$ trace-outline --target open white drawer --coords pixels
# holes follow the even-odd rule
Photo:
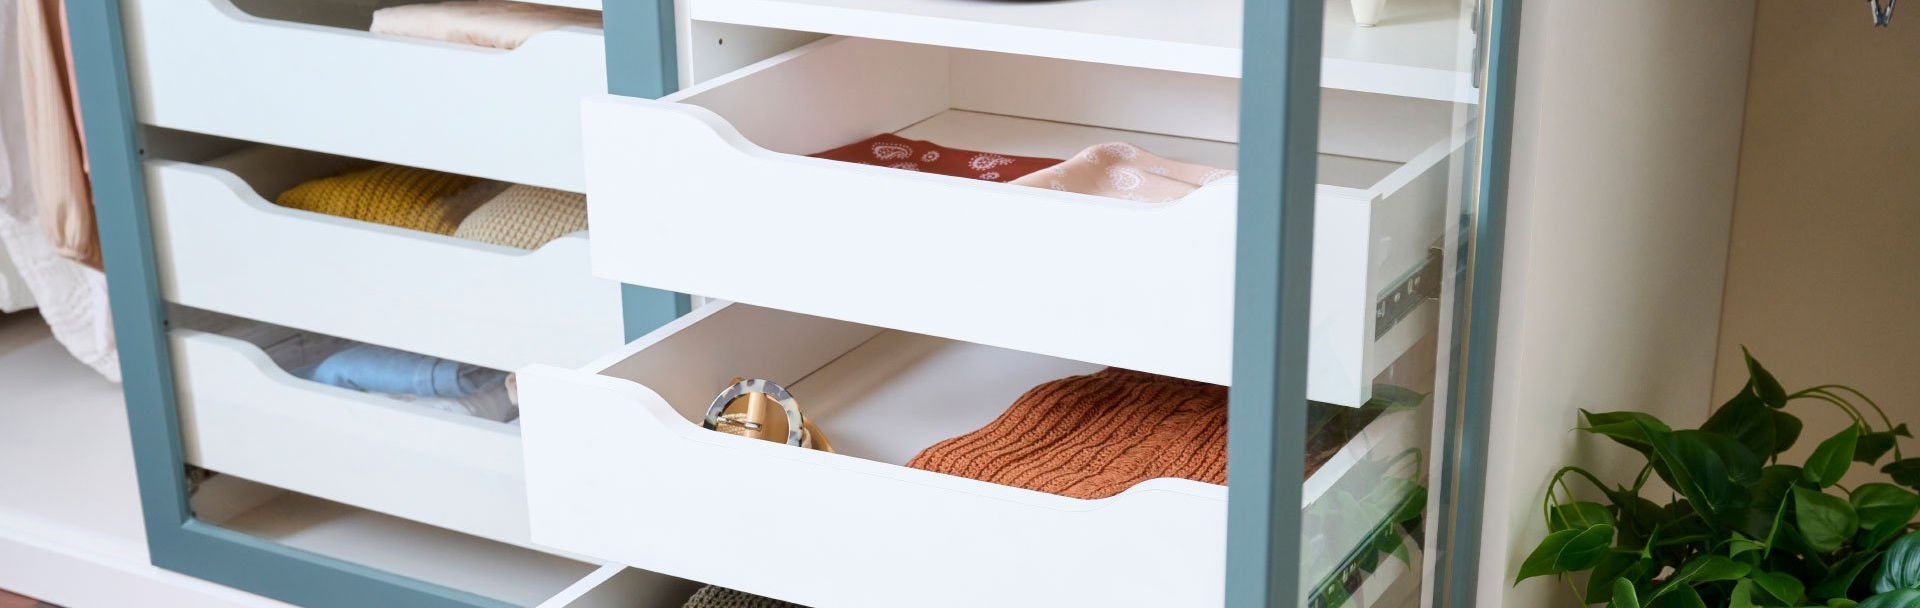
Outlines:
[[[578,105],[581,96],[606,92],[603,35],[598,29],[568,28],[542,33],[512,51],[381,35],[350,28],[364,25],[372,3],[321,3],[308,0],[252,0],[240,4],[263,14],[290,13],[303,21],[274,20],[247,13],[232,0],[132,0],[125,3],[130,56],[141,121],[158,126],[573,191],[582,190]],[[546,3],[574,6],[588,3],[569,0]]]
[[[389,398],[297,379],[279,367],[259,347],[239,339],[190,329],[176,329],[170,333],[183,441],[187,463],[250,480],[497,541],[529,547],[520,439],[513,425],[438,411]]]
[[[885,131],[978,151],[1065,158],[1092,144],[1127,140],[1163,156],[1220,167],[1234,166],[1239,84],[1233,79],[851,38],[828,38],[656,101],[598,96],[586,102],[584,119],[595,272],[619,281],[949,338],[1223,384],[1229,380],[1237,183],[1223,179],[1177,202],[1155,205],[804,157]],[[1373,376],[1432,328],[1432,306],[1376,337],[1374,306],[1382,293],[1425,264],[1443,229],[1450,157],[1462,142],[1450,133],[1446,103],[1329,91],[1316,225],[1310,399],[1349,406],[1365,402]]]
[[[1029,388],[1050,380],[1097,370],[1102,366],[739,304],[707,306],[578,371],[538,365],[521,372],[523,434],[534,540],[556,549],[813,606],[892,607],[911,597],[913,606],[1200,606],[1220,603],[1225,544],[1226,488],[1182,479],[1148,480],[1111,499],[1079,500],[900,466],[925,447],[986,425]],[[840,452],[828,454],[704,430],[697,424],[715,393],[743,374],[787,383]],[[1410,435],[1371,426],[1309,478],[1309,504],[1357,464],[1392,442],[1373,435]]]
[[[293,150],[269,150],[230,170],[159,159],[147,163],[154,239],[161,270],[163,296],[170,302],[508,371],[535,362],[581,364],[622,344],[623,331],[618,283],[591,276],[586,234],[570,235],[530,251],[280,207],[258,193],[283,191],[306,179],[329,175],[354,161]]]

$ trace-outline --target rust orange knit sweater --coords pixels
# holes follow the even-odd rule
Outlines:
[[[977,431],[940,442],[917,455],[906,466],[1082,499],[1108,498],[1150,478],[1176,477],[1216,484],[1226,483],[1228,391],[1226,387],[1110,367],[1097,373],[1051,381],[1029,390],[998,418]]]

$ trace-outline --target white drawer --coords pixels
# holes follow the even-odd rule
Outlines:
[[[274,364],[260,348],[239,339],[188,329],[176,329],[170,334],[183,445],[188,463],[234,476],[497,541],[529,547],[520,437],[515,426],[437,411],[388,398],[297,379]]]
[[[596,29],[566,28],[539,34],[518,49],[507,51],[373,34],[364,31],[260,18],[242,11],[230,0],[133,0],[126,3],[129,48],[141,122],[165,127],[573,191],[582,190],[578,105],[580,97],[606,91],[603,35]],[[555,0],[549,3],[573,6],[589,2]]]
[[[245,179],[229,171],[177,161],[148,161],[148,180],[154,237],[165,299],[189,306],[509,371],[534,362],[577,365],[624,343],[618,283],[591,277],[586,234],[569,235],[531,252],[439,235],[285,208],[263,199],[252,183],[272,193],[340,167],[340,160],[297,151],[275,151],[286,161],[248,168]]]
[[[1101,366],[744,305],[723,303],[707,306],[578,371],[537,365],[522,372],[520,381],[530,513],[535,541],[564,551],[809,605],[842,608],[912,606],[1202,606],[1220,603],[1225,551],[1226,487],[1179,479],[1152,479],[1110,499],[1080,500],[900,466],[925,447],[983,426],[1034,385]],[[816,452],[704,430],[697,423],[715,393],[740,374],[787,383],[827,434],[840,453]],[[1377,422],[1309,479],[1307,503],[1314,503],[1360,463],[1404,448],[1406,417]],[[1315,531],[1333,546],[1353,531]]]
[[[1097,142],[1128,140],[1163,155],[1226,168],[1235,163],[1238,97],[1235,79],[847,38],[828,38],[657,101],[597,96],[586,103],[584,119],[595,272],[625,282],[990,345],[1224,384],[1230,376],[1236,182],[1223,179],[1173,203],[1154,205],[803,157],[885,131],[977,150],[1063,158]],[[1364,403],[1375,375],[1433,327],[1433,305],[1376,338],[1373,307],[1380,293],[1427,261],[1427,249],[1442,237],[1450,157],[1462,144],[1447,128],[1449,104],[1330,91],[1315,247],[1310,399],[1347,405]]]

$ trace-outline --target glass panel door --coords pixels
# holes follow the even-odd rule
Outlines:
[[[1484,466],[1486,366],[1471,364],[1490,344],[1499,237],[1499,201],[1483,193],[1504,191],[1504,146],[1486,146],[1499,139],[1508,69],[1488,71],[1507,55],[1488,51],[1517,15],[1517,0],[1308,0],[1246,4],[1241,129],[1242,197],[1238,238],[1229,605],[1294,605],[1324,607],[1470,606]],[[1273,509],[1264,515],[1250,511],[1256,501]],[[1265,575],[1260,586],[1236,577]]]

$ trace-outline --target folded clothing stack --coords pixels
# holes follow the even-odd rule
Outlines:
[[[811,155],[818,158],[1021,185],[1157,204],[1176,201],[1209,183],[1235,175],[1234,171],[1175,161],[1157,156],[1129,143],[1115,142],[1092,145],[1064,161],[1046,158],[1013,156],[945,147],[932,142],[909,139],[891,134],[881,134],[855,143]]]
[[[697,591],[681,608],[807,608],[801,605],[716,586],[706,586]]]
[[[1169,160],[1152,154],[1132,144],[1113,142],[1088,147],[1068,160],[1017,179],[1010,183],[1143,202],[1160,203],[1176,201],[1209,183],[1234,175],[1233,171]]]
[[[250,148],[207,163],[239,174],[258,176],[248,181],[264,192],[284,190],[273,200],[285,207],[523,249],[536,249],[553,240],[588,228],[585,195],[546,188],[506,183],[396,165],[372,164],[307,152],[261,146]],[[337,171],[333,175],[300,183],[283,182],[273,169],[288,166],[324,167]]]
[[[913,458],[906,466],[1081,499],[1112,497],[1141,482],[1158,478],[1183,478],[1213,484],[1226,483],[1227,387],[1111,367],[1093,374],[1054,380],[1029,390],[995,420],[979,430],[935,444]]]
[[[452,234],[473,207],[472,197],[455,197],[481,182],[474,178],[428,170],[392,165],[378,165],[304,183],[279,195],[275,202],[284,207],[440,234]]]
[[[598,28],[602,26],[601,14],[590,10],[499,0],[456,0],[444,2],[407,5],[385,8],[374,12],[370,32],[504,49],[516,49],[536,34],[567,26]]]
[[[342,388],[385,395],[423,407],[504,422],[517,418],[517,408],[508,396],[506,372],[368,344],[350,344],[328,355],[316,365],[291,371],[298,377]]]
[[[504,189],[466,217],[453,233],[454,237],[524,249],[535,249],[562,236],[587,229],[587,210],[585,196],[581,194],[525,185],[513,185]]]
[[[811,155],[816,158],[989,181],[1006,182],[1059,163],[1057,159],[1012,156],[945,147],[928,141],[910,139],[891,134],[881,134],[851,144]]]
[[[225,315],[206,311],[180,308],[171,315],[178,326],[216,333],[250,343],[262,349],[275,364],[299,378],[342,388],[379,395],[431,409],[504,422],[517,418],[518,410],[509,395],[506,372]]]

